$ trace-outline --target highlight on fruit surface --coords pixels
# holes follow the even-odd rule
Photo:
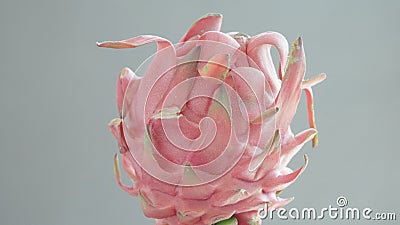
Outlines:
[[[132,181],[132,185],[126,186],[121,182],[118,155],[114,158],[117,183],[128,193],[139,198],[145,215],[156,219],[157,225],[196,224],[262,224],[257,210],[267,203],[271,210],[284,206],[293,199],[279,197],[278,193],[293,183],[304,170],[308,160],[305,154],[304,165],[293,172],[287,165],[306,142],[312,140],[313,146],[317,145],[317,133],[314,115],[312,86],[324,80],[325,73],[305,81],[306,61],[302,39],[298,38],[289,46],[284,36],[276,32],[266,32],[252,37],[238,32],[224,33],[220,31],[222,19],[221,14],[208,14],[194,23],[180,41],[175,45],[163,38],[150,35],[144,35],[121,41],[110,41],[98,43],[98,47],[113,48],[133,48],[152,43],[157,44],[157,52],[140,68],[135,72],[127,68],[122,69],[116,85],[116,98],[119,117],[109,122],[109,128],[117,140],[124,169]],[[310,128],[296,134],[291,131],[290,124],[296,111],[303,89],[306,95]],[[274,65],[270,52],[272,47],[276,48],[279,54],[278,69]]]

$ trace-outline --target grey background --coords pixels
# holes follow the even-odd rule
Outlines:
[[[398,201],[399,179],[398,114],[400,107],[399,100],[400,4],[396,1],[226,1],[158,1],[77,1],[39,0],[33,1],[1,0],[0,7],[0,224],[8,225],[121,224],[153,224],[153,220],[143,216],[137,199],[120,190],[114,179],[112,158],[117,149],[116,143],[107,128],[108,121],[117,116],[114,96],[117,74],[125,65],[134,69],[156,49],[153,45],[131,50],[120,51],[96,48],[95,41],[124,39],[142,34],[157,34],[176,42],[196,19],[209,12],[218,12],[224,15],[223,31],[241,31],[252,35],[271,30],[282,32],[290,42],[301,34],[305,45],[307,58],[307,77],[323,72],[327,73],[329,79],[315,88],[316,119],[320,135],[320,146],[313,150],[308,143],[290,165],[295,169],[302,164],[302,153],[308,153],[310,160],[309,166],[299,180],[281,194],[285,197],[295,196],[295,201],[286,207],[315,207],[319,209],[334,204],[339,195],[347,196],[351,207],[369,207],[378,212],[399,212]],[[264,224],[394,224],[397,222],[357,221],[335,221],[327,219],[322,221],[268,221]],[[292,129],[297,132],[307,127],[305,102],[303,98]]]

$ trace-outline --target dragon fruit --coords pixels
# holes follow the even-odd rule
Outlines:
[[[132,187],[122,184],[117,153],[114,159],[117,182],[128,193],[139,198],[145,215],[156,219],[157,225],[194,224],[214,224],[222,221],[226,224],[262,224],[258,210],[267,203],[269,210],[279,208],[290,202],[293,198],[282,198],[277,195],[296,180],[308,164],[306,154],[304,165],[293,172],[287,164],[307,141],[312,140],[313,147],[317,145],[317,132],[314,118],[312,86],[325,79],[325,73],[304,81],[306,63],[301,37],[294,41],[290,51],[285,37],[278,32],[266,32],[252,37],[238,32],[220,33],[222,14],[209,14],[199,19],[176,45],[161,37],[145,35],[121,41],[110,41],[98,43],[99,47],[114,48],[132,48],[151,43],[157,43],[157,50],[143,76],[138,76],[128,68],[123,69],[118,78],[116,96],[119,117],[111,121],[109,127],[118,142],[123,166],[133,183]],[[303,89],[306,95],[310,128],[296,135],[289,129]],[[279,52],[279,63],[276,71],[270,52],[272,46]]]

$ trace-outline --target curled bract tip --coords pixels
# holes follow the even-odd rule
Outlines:
[[[119,154],[115,153],[114,158],[114,170],[115,176],[117,180],[120,180],[121,175],[120,174],[120,169],[119,164],[118,155]]]

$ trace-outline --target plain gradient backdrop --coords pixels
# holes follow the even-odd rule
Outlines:
[[[328,1],[315,0],[301,1],[227,1],[147,1],[119,0],[114,1],[0,0],[0,225],[105,225],[154,224],[153,220],[144,217],[137,199],[129,196],[117,186],[113,173],[113,155],[118,150],[116,142],[108,130],[107,123],[117,115],[114,93],[117,74],[125,66],[134,69],[156,49],[154,45],[122,51],[96,48],[95,41],[119,40],[143,34],[155,34],[176,42],[196,19],[211,11],[224,14],[223,31],[240,31],[252,35],[267,31],[280,31],[291,42],[302,35],[307,55],[307,78],[324,71],[329,76],[325,82],[315,87],[315,110],[321,144],[314,150],[308,143],[290,164],[293,169],[302,165],[302,154],[307,153],[310,160],[308,167],[298,180],[280,195],[287,197],[295,196],[295,200],[285,208],[314,207],[318,209],[336,204],[336,197],[346,196],[351,207],[370,207],[376,212],[396,212],[399,217],[399,144],[400,76],[399,72],[400,32],[400,5],[398,1],[350,1],[346,0]],[[327,219],[320,221],[265,221],[264,224],[398,224],[393,221],[337,221]],[[304,95],[293,125],[293,131],[298,132],[307,127]]]

